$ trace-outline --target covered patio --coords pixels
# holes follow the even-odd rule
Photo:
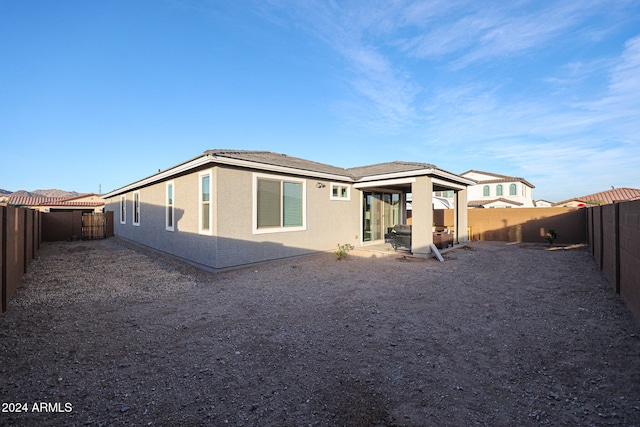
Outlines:
[[[432,252],[431,245],[434,241],[435,226],[433,208],[433,193],[437,191],[454,191],[454,225],[450,231],[452,245],[468,242],[467,203],[467,186],[474,182],[459,176],[434,168],[423,168],[416,170],[401,172],[383,178],[378,176],[364,177],[354,184],[354,188],[360,190],[362,194],[361,224],[363,248],[385,248],[385,235],[388,235],[397,224],[410,225],[410,245],[404,247],[415,257],[430,257]],[[411,204],[411,210],[407,209],[408,199]]]

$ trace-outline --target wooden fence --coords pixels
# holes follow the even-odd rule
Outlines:
[[[113,212],[111,211],[104,213],[83,213],[79,211],[75,212],[55,212],[42,214],[42,240],[46,242],[55,241],[67,241],[85,239],[100,239],[110,237],[114,235],[113,219]]]
[[[624,301],[630,308],[637,320],[640,322],[640,200],[588,208],[587,226],[588,240],[592,255],[616,292],[620,294]]]
[[[31,209],[0,206],[0,255],[1,277],[1,302],[0,313],[7,311],[8,305],[29,265],[40,248],[41,238],[41,213]]]
[[[103,213],[97,213],[86,213],[82,215],[82,240],[102,239],[106,238],[106,215]]]

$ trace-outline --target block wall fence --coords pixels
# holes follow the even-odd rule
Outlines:
[[[640,200],[639,200],[588,208],[587,223],[588,242],[592,255],[615,291],[619,293],[638,321],[640,321]]]
[[[41,240],[41,213],[31,209],[0,206],[0,239],[1,295],[0,314],[7,310],[9,302],[31,262],[40,248]]]

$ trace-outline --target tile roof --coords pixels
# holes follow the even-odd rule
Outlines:
[[[367,176],[426,169],[438,169],[434,165],[425,163],[394,161],[358,167],[348,168],[342,168],[303,159],[269,151],[237,150],[214,149],[206,151],[205,154],[209,154],[215,156],[265,164],[285,167],[307,171],[335,174],[356,179]]]
[[[188,160],[170,168],[124,186],[102,195],[103,198],[109,198],[127,191],[167,179],[177,173],[183,173],[197,167],[201,167],[211,163],[233,165],[244,168],[251,168],[254,162],[256,170],[270,170],[281,171],[285,168],[287,173],[295,174],[295,170],[299,170],[301,176],[320,176],[324,178],[349,181],[350,180],[357,180],[367,176],[381,175],[426,170],[435,170],[435,175],[469,184],[473,181],[450,172],[436,168],[433,164],[396,161],[366,166],[350,168],[343,168],[277,153],[268,151],[253,150],[213,149],[206,151],[201,155]]]
[[[216,149],[207,151],[204,153],[217,157],[221,157],[258,163],[285,167],[307,171],[340,175],[347,175],[346,169],[282,154],[268,151],[244,150],[233,150]]]
[[[63,198],[55,198],[44,196],[10,196],[7,202],[8,205],[19,206],[37,206],[44,203],[63,200]]]
[[[346,169],[347,171],[352,178],[357,179],[366,176],[382,175],[385,174],[410,171],[426,169],[437,169],[437,167],[431,164],[414,162],[392,161],[393,162],[388,162]]]
[[[515,182],[513,181],[521,182],[527,185],[531,188],[535,188],[536,187],[525,179],[520,177],[515,177],[497,174],[489,172],[482,171],[476,170],[469,170],[459,175],[464,176],[470,173],[476,173],[496,177],[493,179],[481,179],[483,180],[473,179],[480,184],[500,183],[511,182]]]
[[[640,198],[640,189],[628,188],[613,188],[609,190],[571,199],[556,203],[555,206],[559,206],[573,201],[591,204],[610,204],[615,202],[635,200]]]
[[[85,202],[69,201],[69,199],[62,197],[32,196],[11,196],[7,201],[7,205],[12,206],[30,206],[34,207],[39,206],[60,206],[75,207],[88,206],[95,207],[104,205],[104,201],[90,202]]]
[[[106,201],[97,201],[77,202],[61,200],[62,201],[54,201],[42,203],[38,206],[59,206],[78,207],[82,206],[95,207],[104,205]]]

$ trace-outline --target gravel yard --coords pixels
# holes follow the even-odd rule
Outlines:
[[[0,317],[0,424],[21,426],[186,425],[280,425],[393,426],[528,425],[640,425],[640,326],[600,273],[587,248],[547,251],[543,246],[477,242],[445,254],[445,263],[354,250],[346,260],[337,261],[334,254],[321,254],[212,275],[169,257],[112,240],[44,244],[6,313]]]

